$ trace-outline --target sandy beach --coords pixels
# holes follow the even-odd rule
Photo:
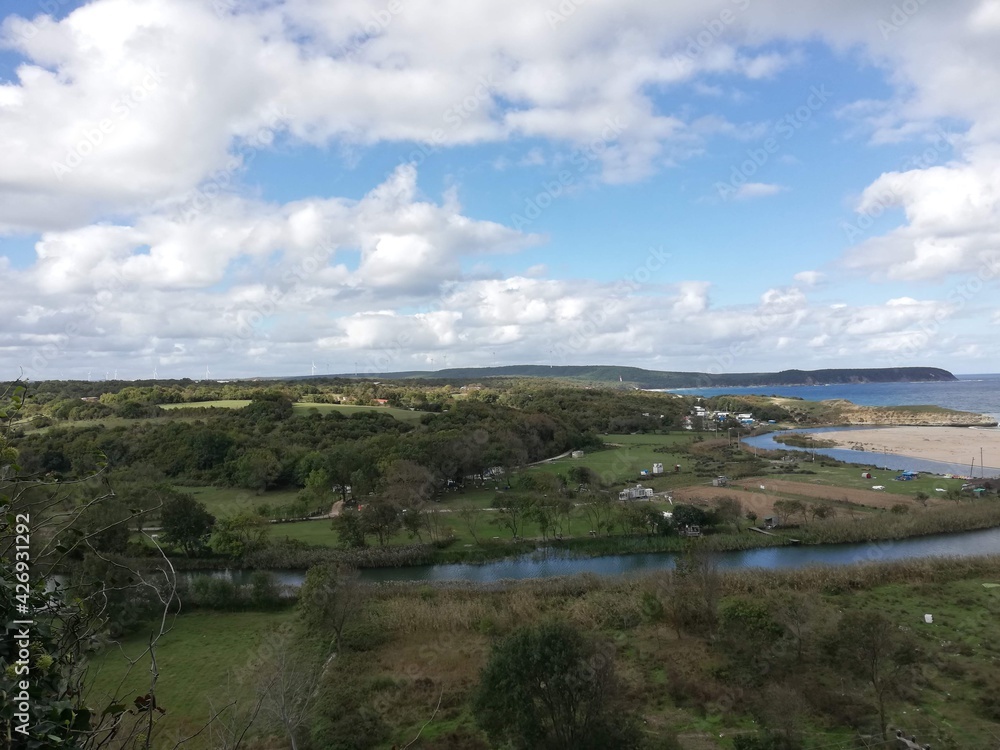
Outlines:
[[[969,467],[975,459],[976,475],[980,466],[980,449],[986,467],[1000,468],[1000,429],[990,428],[933,427],[904,426],[874,429],[833,431],[816,435],[818,439],[835,441],[838,447],[880,453],[884,451],[909,457],[961,464]]]

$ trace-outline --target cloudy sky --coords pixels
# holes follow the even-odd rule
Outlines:
[[[961,373],[1000,372],[1000,96],[1000,0],[721,0],[167,0],[7,0],[0,34],[0,376],[124,378],[277,375],[524,363],[627,364],[659,369],[737,372],[795,367],[936,365]]]

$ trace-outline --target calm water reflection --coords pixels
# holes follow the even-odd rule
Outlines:
[[[815,565],[847,565],[865,562],[889,561],[928,557],[957,557],[1000,554],[1000,528],[930,536],[894,541],[836,545],[780,547],[717,554],[718,565],[724,569],[756,568],[773,569],[792,569]],[[518,580],[589,573],[599,575],[628,575],[672,568],[676,556],[672,553],[633,554],[591,558],[577,558],[549,552],[531,554],[519,558],[481,565],[462,564],[364,570],[361,574],[365,580],[373,582],[404,581],[408,582],[455,581],[488,583],[504,580]],[[248,583],[252,571],[191,571],[187,575],[205,574],[229,578],[240,583]],[[290,586],[299,586],[305,576],[302,571],[271,571],[279,583]]]

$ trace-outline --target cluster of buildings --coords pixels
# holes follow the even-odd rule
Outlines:
[[[749,427],[755,426],[757,422],[752,413],[739,413],[724,411],[712,411],[700,406],[694,406],[690,414],[682,418],[683,428],[687,430],[702,429],[710,429],[715,425],[721,426],[731,420]]]

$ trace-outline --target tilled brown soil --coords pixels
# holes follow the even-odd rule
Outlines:
[[[772,514],[774,501],[792,496],[839,502],[847,502],[875,508],[889,508],[899,503],[915,503],[912,499],[905,496],[877,491],[818,485],[768,477],[757,477],[735,481],[728,487],[703,486],[680,488],[671,492],[675,502],[711,505],[716,498],[731,497],[739,500],[746,510],[751,510],[760,516]],[[941,504],[937,498],[931,498],[927,504]]]

